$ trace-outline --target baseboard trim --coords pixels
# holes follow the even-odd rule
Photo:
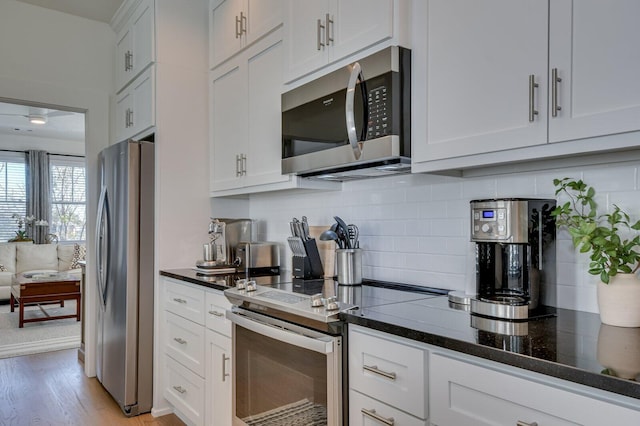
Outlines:
[[[152,417],[159,417],[167,415],[174,413],[174,411],[172,407],[166,407],[160,409],[152,408],[151,413]]]
[[[0,358],[4,358],[53,351],[68,349],[79,348],[81,343],[80,335],[76,337],[66,337],[51,339],[15,344],[6,345],[0,346]]]

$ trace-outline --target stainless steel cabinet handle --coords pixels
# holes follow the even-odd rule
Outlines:
[[[317,23],[317,50],[320,51],[325,45],[322,41],[323,39],[322,34],[322,30],[324,30],[326,26],[322,25],[322,20],[318,18]]]
[[[133,53],[132,51],[128,51],[129,57],[129,61],[128,66],[129,66],[128,70],[132,70],[133,68]]]
[[[240,12],[240,35],[248,33],[247,32],[247,16],[242,12]]]
[[[516,426],[538,426],[537,422],[533,422],[529,423],[522,421],[518,420]]]
[[[533,74],[529,76],[529,122],[534,122],[535,115],[538,115],[538,111],[535,108],[535,90],[539,85],[535,81],[535,77]]]
[[[134,113],[133,109],[130,110],[129,120],[129,124],[132,128],[134,125]]]
[[[173,386],[174,389],[178,392],[182,394],[186,393],[186,389],[185,389],[180,386]]]
[[[361,413],[368,417],[369,417],[385,425],[392,426],[395,424],[394,418],[393,417],[387,418],[383,417],[376,413],[375,409],[368,410],[363,408],[362,407],[361,412]]]
[[[244,154],[242,154],[241,157],[241,175],[246,175],[247,171],[247,156]]]
[[[224,317],[224,313],[223,313],[216,311],[208,311],[209,314],[219,317]]]
[[[222,357],[222,381],[224,382],[226,381],[225,378],[230,376],[230,374],[226,372],[226,361],[230,360],[230,357],[227,357],[223,352]]]
[[[187,302],[186,300],[179,298],[173,298],[173,302],[174,301],[181,304],[186,304]]]
[[[558,113],[562,108],[558,104],[558,84],[563,80],[558,77],[558,68],[552,68],[552,78],[551,76],[552,84],[552,117],[557,117]]]
[[[129,51],[128,51],[124,53],[124,71],[128,71],[129,69]]]
[[[241,24],[240,19],[237,15],[235,18],[235,38],[237,39],[239,38],[241,33],[239,28],[240,24]]]
[[[236,157],[236,177],[238,177],[242,175],[241,168],[241,158],[239,154],[237,154]]]
[[[370,372],[392,380],[396,380],[396,373],[392,372],[386,372],[382,370],[378,369],[378,367],[374,365],[370,366],[365,365],[364,364],[363,369]]]
[[[334,40],[332,36],[333,31],[332,28],[334,21],[330,18],[330,14],[328,12],[325,16],[325,42],[326,46],[329,46],[331,42],[335,41]]]
[[[183,345],[187,343],[187,341],[181,338],[177,337],[173,339],[175,340],[173,341],[175,341],[180,344]]]
[[[129,108],[127,108],[125,112],[125,128],[128,128],[129,126]]]

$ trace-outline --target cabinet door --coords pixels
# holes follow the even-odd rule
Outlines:
[[[640,2],[633,0],[613,0],[605,2],[594,0],[583,0],[575,2],[569,0],[551,1],[550,20],[550,74],[555,68],[559,76],[557,102],[561,108],[555,117],[551,114],[549,121],[549,141],[554,142],[640,130],[640,57],[637,53],[640,39],[640,27],[637,19],[640,15]],[[550,92],[551,104],[553,99]]]
[[[207,408],[205,413],[207,425],[232,425],[232,387],[231,374],[232,370],[231,357],[231,339],[207,329],[206,360],[206,378],[205,383],[206,387],[205,394]]]
[[[220,190],[238,187],[241,183],[241,176],[237,176],[237,168],[236,156],[246,153],[247,129],[247,103],[246,66],[239,58],[215,70],[212,75],[210,96],[211,102],[211,162],[212,166],[210,190]]]
[[[131,117],[132,131],[132,136],[137,134],[155,125],[155,87],[154,68],[152,67],[140,75],[131,85],[130,89],[133,94],[133,105]]]
[[[246,4],[245,13],[248,17],[248,25],[246,37],[246,44],[249,45],[275,28],[282,23],[283,4],[283,0],[246,0]]]
[[[133,71],[131,78],[137,75],[155,60],[155,42],[154,38],[155,30],[155,24],[153,2],[150,0],[143,0],[136,10],[132,20],[133,42],[133,55],[132,57]]]
[[[285,37],[286,51],[285,80],[290,81],[309,73],[325,65],[328,60],[328,48],[319,44],[325,42],[325,30],[318,25],[326,26],[325,18],[329,10],[328,0],[288,0],[286,4],[285,17],[285,27],[287,32]]]
[[[131,65],[130,57],[133,48],[132,41],[132,32],[130,27],[126,27],[117,35],[116,48],[116,87],[119,92],[126,84],[132,76],[130,67]]]
[[[472,0],[428,0],[427,51],[427,109],[426,113],[427,142],[413,141],[414,160],[423,161],[455,157],[547,143],[547,76],[548,2],[544,0],[521,1],[505,0],[490,0],[479,2]],[[530,89],[530,75],[538,86]],[[529,116],[535,110],[537,115]]]
[[[246,13],[243,9],[243,0],[226,0],[217,2],[213,6],[210,19],[211,30],[210,37],[211,49],[210,56],[211,54],[210,66],[212,68],[223,62],[241,49],[240,23],[239,21],[241,12]]]
[[[115,102],[115,127],[116,141],[121,141],[126,139],[131,133],[129,122],[130,112],[133,108],[133,94],[129,91],[124,91],[117,96]]]
[[[346,57],[358,51],[389,38],[393,37],[393,16],[394,0],[334,0],[331,13],[333,23],[330,27],[329,32],[334,41],[330,44],[329,55],[329,61],[335,61]]]
[[[282,42],[279,37],[275,36],[258,43],[247,61],[248,95],[248,130],[247,179],[245,184],[249,186],[289,180],[288,175],[282,175],[281,170],[281,103],[282,81]]]

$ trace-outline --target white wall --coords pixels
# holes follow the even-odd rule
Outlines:
[[[363,274],[365,278],[460,290],[472,290],[475,286],[473,243],[469,242],[469,201],[476,198],[522,197],[554,198],[553,179],[567,176],[584,179],[587,184],[593,185],[603,206],[615,203],[632,214],[636,219],[640,218],[640,161],[599,166],[565,168],[535,173],[521,173],[479,178],[451,178],[422,175],[401,176],[345,183],[342,192],[314,192],[290,194],[284,193],[253,195],[250,200],[250,216],[260,222],[260,239],[282,242],[283,266],[290,271],[290,251],[285,245],[291,218],[306,215],[312,225],[331,225],[334,215],[341,216],[345,221],[359,225],[363,252]],[[566,231],[558,232],[556,303],[558,307],[597,312],[596,293],[597,278],[586,273],[588,256],[576,254]]]
[[[109,96],[113,88],[114,49],[115,37],[108,25],[11,0],[0,0],[0,98],[28,101],[75,110],[85,111],[87,175],[87,246],[88,250],[87,271],[93,271],[94,246],[92,229],[95,229],[95,212],[98,194],[91,189],[97,189],[97,153],[109,144]],[[95,277],[88,272],[85,300],[97,300],[93,293]],[[90,376],[95,374],[93,354],[86,352],[85,370]],[[95,324],[94,310],[87,310],[85,326]],[[95,333],[84,333],[87,337],[86,347],[94,347],[93,339]]]
[[[32,150],[43,150],[54,154],[71,155],[84,156],[85,152],[85,145],[84,141],[67,140],[27,136],[0,135],[0,149],[19,151]]]

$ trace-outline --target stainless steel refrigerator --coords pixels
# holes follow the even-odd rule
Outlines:
[[[154,146],[151,142],[126,141],[106,148],[99,154],[100,192],[97,221],[96,250],[97,255],[99,307],[98,311],[97,376],[105,389],[110,393],[126,415],[132,416],[151,411],[152,402],[153,362],[153,314],[154,284],[153,263],[154,241]]]

